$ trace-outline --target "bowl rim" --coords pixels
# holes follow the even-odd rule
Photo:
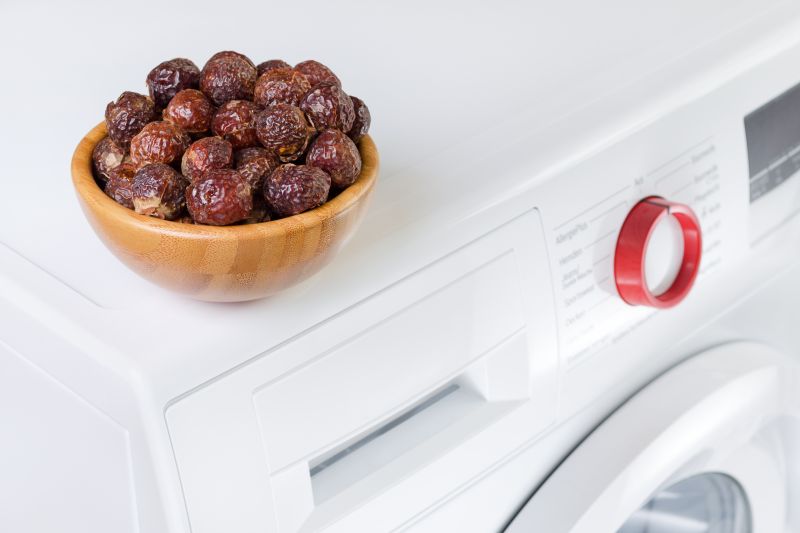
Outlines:
[[[299,214],[276,220],[249,224],[219,226],[185,223],[160,219],[140,214],[119,204],[107,195],[96,182],[93,173],[92,153],[95,147],[107,134],[104,120],[90,130],[81,140],[74,151],[71,163],[72,184],[84,204],[93,204],[93,209],[105,209],[122,223],[137,226],[143,230],[154,231],[192,238],[221,237],[234,237],[238,239],[251,237],[261,239],[268,238],[270,234],[282,235],[301,226],[306,228],[319,225],[325,221],[351,209],[372,189],[378,175],[379,159],[377,148],[369,135],[365,135],[357,144],[362,160],[362,170],[355,182],[331,200],[314,209]]]

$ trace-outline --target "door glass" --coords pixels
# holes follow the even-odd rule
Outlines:
[[[617,533],[752,533],[752,526],[750,511],[746,495],[740,484],[730,476],[717,473],[706,473],[687,478],[661,490],[627,520]]]

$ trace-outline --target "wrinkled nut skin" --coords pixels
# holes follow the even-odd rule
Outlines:
[[[171,164],[179,160],[190,143],[190,137],[177,126],[165,120],[148,124],[131,140],[130,151],[132,162],[139,168],[148,163],[160,163]]]
[[[349,96],[344,93],[337,85],[329,82],[323,82],[307,93],[301,101],[299,106],[305,113],[314,128],[319,131],[331,128],[346,132],[351,129],[355,118],[353,103]]]
[[[256,131],[260,144],[282,162],[293,162],[302,156],[307,146],[313,131],[310,127],[303,113],[298,107],[284,103],[277,103],[256,114],[255,123]]]
[[[135,166],[130,163],[123,163],[110,171],[109,170],[108,179],[105,185],[104,190],[107,195],[121,205],[129,209],[134,209],[132,192],[133,180],[136,170]]]
[[[368,108],[362,100],[352,95],[350,97],[354,107],[354,121],[352,126],[347,133],[350,138],[356,143],[362,139],[368,132],[371,124],[371,116]]]
[[[321,83],[328,82],[333,83],[340,87],[342,86],[340,79],[326,66],[319,62],[314,60],[307,60],[297,64],[294,68],[304,74],[308,80],[312,88],[315,87]]]
[[[186,89],[177,93],[169,102],[162,115],[163,120],[174,123],[187,133],[202,133],[208,131],[211,126],[211,122],[215,112],[214,106],[206,97],[203,93],[195,89]]]
[[[329,129],[319,134],[313,142],[306,155],[306,164],[323,170],[329,175],[334,188],[342,189],[351,185],[359,176],[362,164],[358,148],[350,138],[339,130]]]
[[[231,143],[219,137],[206,137],[191,144],[182,157],[181,168],[182,174],[189,180],[193,182],[197,181],[208,171],[212,169],[218,169],[231,168],[233,161],[233,149]]]
[[[236,170],[247,180],[253,190],[261,190],[265,178],[279,166],[278,159],[264,148],[260,147],[250,147],[238,151],[234,154],[235,166]]]
[[[257,72],[254,66],[247,59],[232,55],[209,61],[205,66],[201,74],[200,89],[215,105],[219,106],[231,100],[252,100],[257,76]]]
[[[323,204],[327,199],[331,184],[330,176],[318,168],[302,165],[285,164],[279,167],[265,180],[264,189],[264,196],[271,210],[279,216],[283,217],[295,215],[315,208]]]
[[[245,55],[238,52],[232,51],[221,51],[216,53],[207,61],[206,65],[210,63],[219,59],[224,59],[234,57],[236,57],[244,60],[252,66],[255,67],[255,65],[251,59]]]
[[[158,109],[163,109],[176,94],[185,89],[192,89],[198,87],[200,76],[200,70],[191,60],[183,58],[175,58],[161,63],[152,69],[147,76],[146,81],[150,96]]]
[[[265,61],[257,65],[257,73],[259,77],[268,71],[278,68],[291,68],[291,65],[282,60],[278,59],[273,59],[271,60]]]
[[[117,100],[108,104],[105,111],[105,119],[109,138],[124,148],[127,147],[133,137],[137,134],[150,122],[156,119],[156,113],[153,101],[143,95],[134,92],[126,91],[119,96]]]
[[[109,137],[104,137],[101,141],[96,144],[92,153],[92,160],[95,177],[103,183],[107,181],[109,172],[120,165],[125,159],[126,151],[118,145]]]
[[[186,200],[188,209],[195,222],[212,225],[230,225],[247,219],[251,216],[253,209],[253,195],[249,184],[237,171],[225,169],[218,169],[207,172],[201,180],[190,185],[186,191]]]
[[[186,179],[168,165],[161,163],[152,163],[144,166],[137,171],[133,177],[132,198],[134,209],[137,213],[166,220],[174,220],[183,216],[185,204],[185,191],[187,184]]]
[[[245,100],[234,100],[224,104],[218,108],[212,120],[211,127],[213,132],[231,143],[234,149],[240,149],[259,145],[255,127],[255,117],[260,108],[252,102]]]
[[[303,73],[291,68],[276,68],[267,71],[259,77],[256,83],[254,95],[254,102],[263,107],[267,107],[275,103],[286,103],[296,106],[311,87],[309,82]]]

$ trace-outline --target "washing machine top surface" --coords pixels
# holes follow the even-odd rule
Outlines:
[[[309,31],[301,44],[289,38],[290,26],[273,28],[272,40],[287,59],[300,60],[324,50],[331,55],[320,57],[342,75],[348,91],[363,97],[373,111],[373,134],[381,154],[381,177],[370,211],[353,240],[321,274],[270,299],[234,305],[207,304],[166,293],[130,273],[97,239],[79,209],[68,175],[71,153],[79,140],[101,117],[103,104],[124,89],[143,90],[142,74],[167,54],[191,56],[200,63],[212,50],[205,44],[165,52],[159,40],[142,40],[132,55],[128,43],[112,39],[113,26],[97,27],[92,17],[81,18],[69,46],[40,48],[35,42],[59,23],[58,10],[40,21],[37,32],[22,35],[12,21],[38,8],[21,5],[5,7],[3,43],[8,50],[25,45],[27,54],[11,55],[8,67],[35,76],[24,84],[5,88],[9,102],[48,102],[48,109],[23,104],[9,107],[0,145],[15,152],[6,157],[6,190],[0,198],[0,210],[8,222],[0,230],[0,252],[8,296],[30,312],[49,317],[53,328],[72,331],[80,343],[97,343],[97,350],[116,354],[111,363],[168,381],[170,394],[191,388],[308,329],[529,209],[521,194],[622,134],[689,98],[681,83],[705,76],[730,77],[747,62],[728,70],[720,57],[758,53],[759,35],[776,39],[798,11],[787,2],[747,0],[733,8],[723,1],[688,2],[647,9],[630,0],[618,0],[612,5],[584,5],[582,17],[575,17],[566,3],[499,9],[470,4],[455,16],[447,7],[434,7],[422,18],[412,8],[390,13],[356,4],[329,13],[328,21],[357,9],[364,22],[336,48],[328,45],[328,31]],[[258,33],[238,34],[229,45],[251,55],[274,54]],[[178,36],[202,26],[199,10],[181,14],[186,29],[176,29]],[[150,11],[141,8],[128,14],[143,23]],[[38,74],[27,66],[31,60],[50,65]],[[53,88],[53,80],[82,80]]]

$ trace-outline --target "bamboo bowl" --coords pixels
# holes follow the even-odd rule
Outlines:
[[[375,144],[368,135],[358,143],[363,162],[361,173],[356,182],[330,201],[315,209],[295,216],[263,223],[220,227],[179,223],[141,215],[118,204],[104,193],[94,180],[91,159],[93,148],[106,134],[105,123],[100,123],[81,140],[74,153],[71,167],[73,183],[84,214],[101,240],[125,265],[144,278],[162,287],[200,300],[228,302],[258,299],[285,289],[313,275],[329,262],[352,235],[363,217],[378,174],[379,158]]]

